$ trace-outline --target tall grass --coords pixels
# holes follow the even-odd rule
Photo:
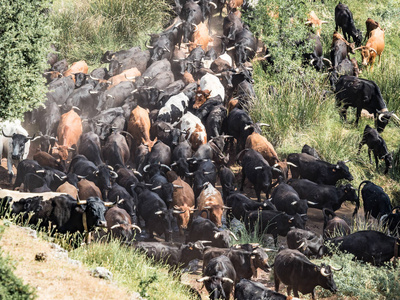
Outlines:
[[[187,288],[169,273],[166,271],[167,266],[145,259],[143,255],[132,248],[121,246],[119,242],[115,240],[108,243],[94,243],[87,246],[78,248],[70,253],[73,258],[81,261],[90,267],[103,266],[112,272],[116,281],[121,285],[132,291],[136,291],[140,293],[142,297],[150,299],[195,299],[191,295]]]
[[[98,65],[102,54],[108,50],[114,51],[129,48],[133,46],[144,46],[148,34],[160,31],[166,21],[170,18],[169,14],[170,8],[168,4],[165,0],[84,0],[80,1],[64,0],[58,0],[54,3],[51,17],[55,26],[59,31],[58,46],[61,56],[71,62],[83,59],[87,61],[89,65]]]

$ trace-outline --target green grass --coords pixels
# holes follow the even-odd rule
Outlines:
[[[63,0],[56,0],[53,6],[52,13],[52,20],[55,26],[59,31],[59,35],[57,43],[62,58],[66,58],[69,63],[83,59],[92,67],[100,65],[100,57],[108,50],[116,51],[130,48],[134,46],[144,46],[149,34],[159,32],[163,26],[169,19],[170,8],[168,4],[165,0],[140,0],[85,0],[81,1]]]
[[[87,246],[78,248],[69,253],[71,257],[81,261],[90,268],[101,266],[106,268],[112,272],[114,279],[122,286],[131,291],[139,292],[141,296],[150,299],[192,299],[186,286],[182,284],[167,271],[167,266],[152,261],[144,257],[144,255],[131,248],[123,246],[117,241],[112,241],[109,243],[93,243]]]
[[[399,127],[393,122],[389,123],[382,135],[386,142],[389,150],[394,152],[395,160],[394,167],[390,170],[388,176],[383,174],[384,162],[380,160],[379,169],[376,171],[374,159],[371,165],[367,155],[367,145],[363,147],[361,154],[357,155],[358,145],[361,139],[364,128],[366,124],[374,126],[373,120],[362,118],[357,128],[354,124],[355,118],[355,109],[348,109],[348,121],[345,123],[340,120],[333,93],[326,93],[329,89],[329,85],[324,74],[318,73],[309,68],[304,69],[298,64],[286,69],[281,69],[282,73],[275,73],[276,67],[270,68],[268,72],[264,72],[260,66],[256,64],[254,73],[256,97],[249,110],[253,120],[269,123],[271,127],[265,130],[264,134],[273,145],[282,160],[291,152],[300,152],[303,145],[307,144],[317,149],[328,162],[335,163],[339,160],[352,160],[348,165],[354,178],[352,183],[356,188],[361,181],[368,179],[381,186],[390,197],[393,205],[400,205],[400,140]],[[388,109],[400,115],[400,71],[398,67],[400,63],[400,30],[398,26],[400,22],[400,2],[387,0],[372,3],[361,0],[357,0],[347,4],[353,13],[356,26],[365,33],[365,20],[370,17],[378,21],[385,30],[385,49],[382,55],[382,61],[380,67],[376,65],[373,72],[363,71],[360,77],[374,80],[380,88]],[[324,51],[324,56],[329,58],[332,35],[335,29],[334,12],[337,1],[325,1],[325,5],[318,2],[303,3],[302,9],[306,11],[314,10],[319,18],[330,22],[322,25],[322,40]],[[262,40],[270,41],[279,37],[261,36]],[[285,23],[281,27],[281,32],[285,32],[290,26]],[[264,19],[254,21],[262,28]],[[280,4],[281,0],[273,0],[269,5],[273,7],[274,3]],[[361,57],[358,52],[355,56],[361,66]],[[265,22],[271,22],[270,18],[265,17]],[[280,54],[274,58],[280,59]],[[270,34],[279,34],[269,32],[265,29]],[[273,50],[275,45],[271,44]]]

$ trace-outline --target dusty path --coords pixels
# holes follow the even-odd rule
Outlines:
[[[39,238],[32,237],[32,232],[28,229],[12,225],[7,227],[0,240],[0,247],[5,254],[9,255],[15,263],[16,269],[14,273],[26,283],[35,288],[38,298],[42,300],[65,299],[114,299],[119,300],[134,299],[136,298],[123,289],[116,286],[114,282],[92,277],[86,268],[73,262],[69,262],[67,253],[52,248],[50,243],[46,242]],[[46,253],[48,258],[44,261],[35,261],[35,255],[40,252]]]

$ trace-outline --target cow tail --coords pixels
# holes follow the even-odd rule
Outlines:
[[[363,184],[369,183],[372,181],[366,180],[365,180],[361,182],[358,189],[358,203],[360,203],[361,187]]]

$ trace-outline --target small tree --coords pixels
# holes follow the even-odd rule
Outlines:
[[[54,35],[54,31],[49,20],[48,11],[50,5],[48,0],[2,0],[0,3],[0,118],[5,119],[21,118],[23,113],[36,107],[44,100],[46,89],[43,78],[41,74],[46,67],[46,58],[50,48],[50,44]]]

